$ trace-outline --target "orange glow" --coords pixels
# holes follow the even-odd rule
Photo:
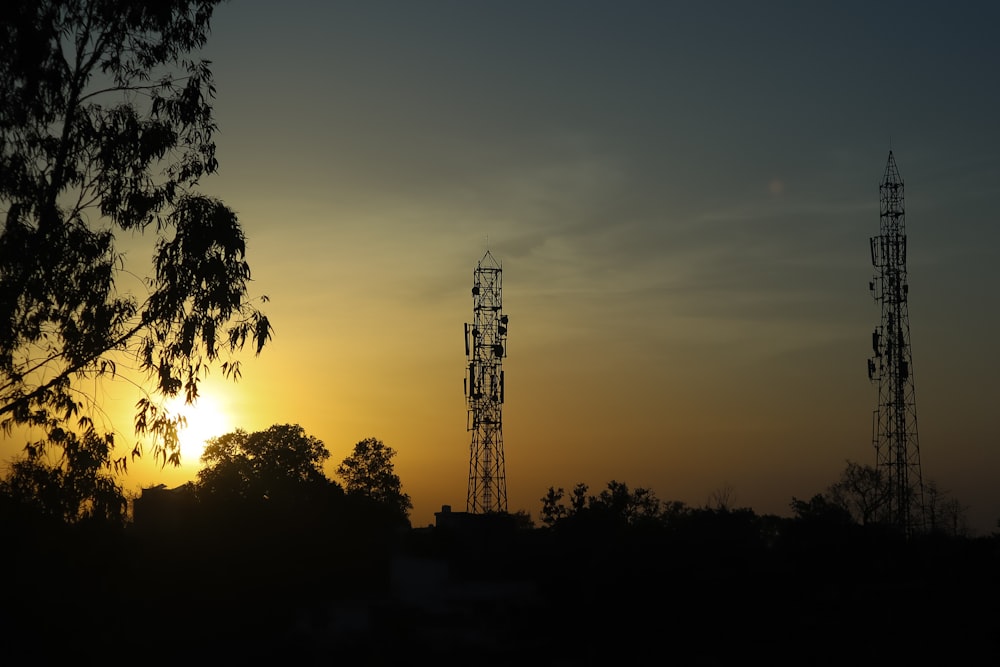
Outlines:
[[[169,401],[166,407],[172,413],[183,415],[187,424],[178,430],[182,465],[189,468],[198,467],[201,455],[207,441],[211,438],[223,435],[234,430],[236,425],[221,399],[212,394],[201,394],[194,404],[185,404],[183,397],[178,397]]]

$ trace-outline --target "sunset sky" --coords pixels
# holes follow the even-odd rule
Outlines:
[[[220,170],[201,189],[234,207],[246,229],[255,294],[266,294],[276,337],[259,358],[244,356],[244,378],[236,384],[213,380],[204,389],[224,431],[298,422],[331,450],[328,474],[364,437],[377,437],[397,451],[396,470],[414,503],[413,525],[427,525],[444,503],[465,510],[471,434],[466,429],[464,323],[472,321],[472,272],[487,249],[503,264],[503,309],[510,317],[503,430],[509,509],[537,513],[547,488],[587,483],[595,494],[612,480],[650,488],[661,498],[701,506],[719,489],[730,488],[736,505],[787,516],[792,497],[809,498],[837,480],[848,459],[873,465],[872,417],[876,397],[865,368],[880,310],[870,293],[869,237],[879,233],[879,185],[891,147],[905,185],[911,333],[923,476],[968,506],[972,529],[987,534],[1000,518],[998,298],[1000,256],[996,196],[1000,173],[1000,3],[453,1],[273,2],[242,0],[219,7],[204,56],[214,62]],[[160,470],[146,459],[123,480],[127,489],[194,478],[198,462],[189,456],[181,470]],[[132,438],[128,388],[120,393],[121,431]]]

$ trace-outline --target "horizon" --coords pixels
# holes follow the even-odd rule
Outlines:
[[[220,5],[202,54],[214,67],[219,170],[200,189],[232,206],[244,227],[255,295],[265,295],[275,335],[258,358],[242,356],[243,376],[235,385],[212,374],[202,393],[220,420],[202,433],[297,423],[329,448],[328,476],[358,441],[373,436],[396,450],[395,469],[413,502],[412,525],[427,525],[444,504],[460,512],[467,493],[470,442],[462,384],[468,366],[459,325],[472,320],[472,270],[487,249],[504,268],[504,312],[510,315],[503,425],[509,510],[537,514],[546,489],[585,483],[595,495],[612,479],[697,508],[722,488],[732,489],[734,505],[788,517],[792,498],[808,499],[837,481],[847,461],[875,464],[871,416],[877,399],[864,367],[880,312],[870,293],[869,238],[879,234],[879,182],[891,150],[906,188],[910,322],[922,474],[965,506],[973,534],[988,535],[1000,519],[1000,451],[991,412],[999,400],[995,301],[1000,245],[991,202],[1000,172],[1000,91],[985,85],[1000,63],[1000,46],[992,36],[1000,7],[782,3],[761,7],[729,2],[694,6],[627,2],[478,5],[394,2],[324,6],[292,1],[279,7],[258,1]],[[179,470],[160,469],[146,456],[119,480],[127,491],[195,479],[196,446]],[[123,382],[103,389],[104,409],[128,452],[136,390]],[[18,454],[23,441],[6,434],[0,453],[5,463]],[[130,261],[147,262],[142,242],[127,241]]]

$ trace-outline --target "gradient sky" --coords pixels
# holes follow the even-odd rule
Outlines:
[[[503,264],[504,310],[510,317],[504,432],[509,508],[537,515],[546,488],[588,483],[595,494],[612,479],[699,507],[722,487],[755,512],[789,515],[789,501],[823,492],[850,460],[873,464],[872,415],[876,397],[865,368],[880,307],[870,297],[869,237],[879,233],[879,185],[891,147],[906,187],[911,339],[923,476],[967,505],[973,529],[985,534],[1000,520],[1000,449],[996,426],[998,239],[995,199],[1000,171],[998,3],[457,1],[271,2],[241,0],[219,8],[205,56],[215,64],[220,172],[202,185],[235,209],[246,227],[256,292],[267,295],[276,337],[260,358],[245,357],[243,380],[205,386],[231,427],[257,431],[277,423],[299,423],[331,449],[329,474],[363,437],[377,437],[397,451],[396,470],[414,503],[413,525],[427,525],[443,503],[465,510],[471,434],[466,431],[463,324],[472,320],[472,271],[487,249]],[[192,478],[197,464],[160,472],[148,460],[132,467],[126,488]]]

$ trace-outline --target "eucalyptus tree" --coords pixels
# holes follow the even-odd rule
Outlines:
[[[60,428],[94,430],[98,382],[122,378],[127,367],[145,391],[135,406],[135,434],[153,437],[156,459],[178,464],[177,419],[163,410],[165,399],[179,395],[195,401],[200,381],[213,366],[232,379],[240,377],[239,351],[247,347],[259,353],[273,332],[259,305],[267,297],[251,298],[245,234],[234,212],[225,203],[197,191],[201,179],[217,171],[212,102],[215,92],[210,63],[194,56],[209,38],[211,17],[220,0],[7,0],[0,11],[0,240],[0,423],[8,431],[21,425],[43,429],[45,442]],[[152,259],[138,268],[122,249],[125,237],[146,239]],[[128,284],[135,274],[143,281]]]

